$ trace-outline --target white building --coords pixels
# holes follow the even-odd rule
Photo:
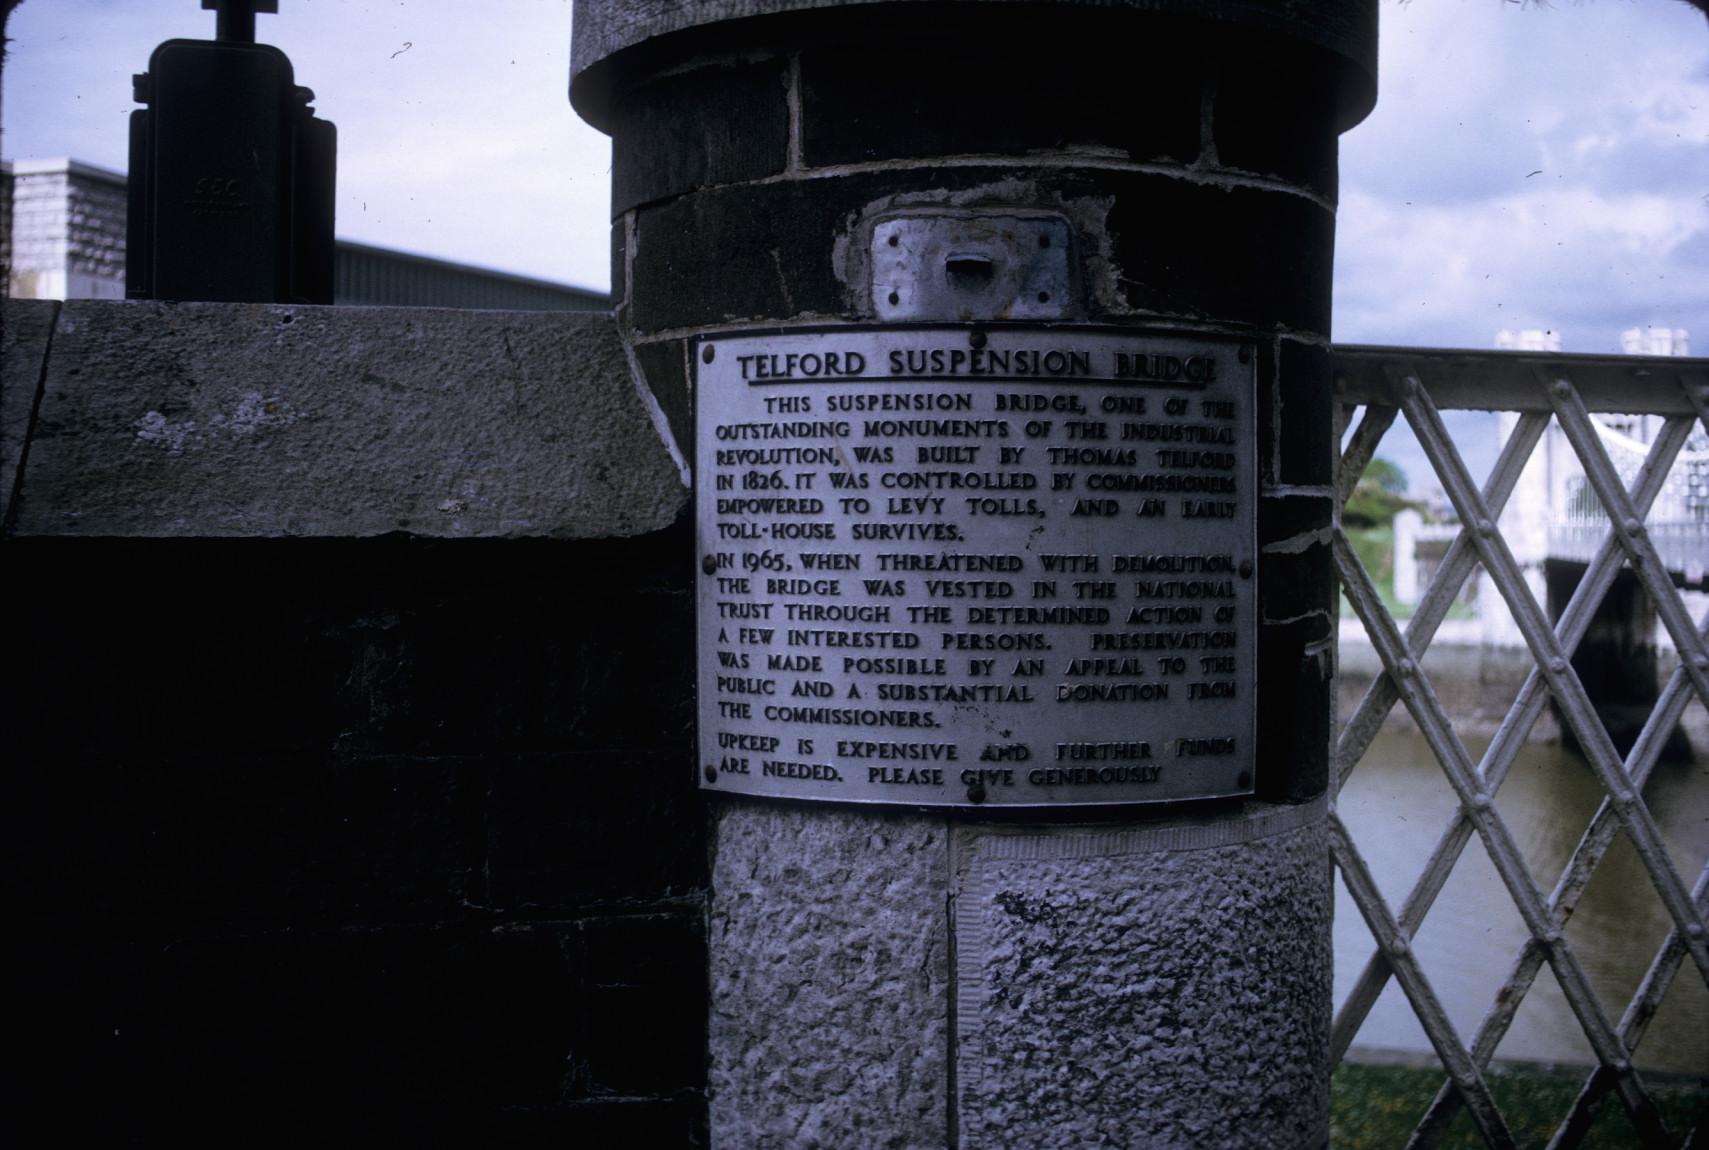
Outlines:
[[[75,160],[57,159],[0,164],[0,266],[6,267],[8,295],[13,298],[72,298],[123,299],[125,294],[127,183],[125,175]]]

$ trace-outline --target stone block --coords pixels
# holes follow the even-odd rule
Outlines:
[[[718,808],[709,950],[711,988],[709,1106],[714,1145],[752,1150],[899,1150],[946,1145],[950,984],[947,903],[947,824],[924,816],[732,804]]]
[[[1264,733],[1256,779],[1258,796],[1278,802],[1297,802],[1316,797],[1327,786],[1332,706],[1333,640],[1336,609],[1333,561],[1328,535],[1333,503],[1329,495],[1270,496],[1259,499],[1259,559],[1260,615],[1256,659],[1259,682],[1257,728]]]
[[[704,1111],[698,1095],[663,1099],[608,1098],[579,1100],[547,1107],[509,1108],[497,1114],[479,1144],[497,1149],[545,1147],[680,1147],[684,1150],[696,1150],[706,1145]]]
[[[1281,622],[1314,612],[1332,615],[1334,598],[1332,555],[1329,533],[1334,501],[1330,495],[1265,495],[1260,498],[1258,508],[1260,603],[1261,618],[1268,622]]]
[[[684,737],[690,723],[691,665],[679,639],[692,631],[692,603],[672,580],[671,561],[685,577],[690,550],[685,538],[674,555],[669,547],[680,535],[672,531],[637,555],[630,541],[589,541],[555,553],[535,546],[515,554],[487,553],[490,576],[479,575],[480,555],[455,565],[471,575],[466,590],[444,585],[398,597],[390,611],[374,614],[347,600],[336,603],[327,633],[348,638],[315,643],[334,672],[336,686],[321,702],[335,726],[321,733],[343,751],[371,753],[512,753],[653,750],[664,740]]]
[[[700,188],[755,180],[783,172],[788,160],[787,62],[780,59],[704,67],[664,77],[628,95],[616,110],[613,127],[612,212],[614,218],[635,207]]]
[[[958,837],[957,854],[968,860],[956,887],[958,1010],[957,1102],[962,1143],[992,1150],[1061,1146],[1315,1150],[1325,1144],[1329,1065],[1331,896],[1325,876],[1327,846],[1323,806],[1279,807],[1251,803],[1244,811],[1096,828],[966,829]]]
[[[692,665],[680,638],[692,630],[692,606],[684,589],[691,546],[683,531],[624,541],[216,540],[14,540],[12,584],[41,616],[42,625],[15,628],[10,641],[17,665],[31,669],[8,688],[16,709],[8,728],[16,746],[41,746],[56,754],[223,755],[238,747],[251,754],[450,755],[656,750],[665,740],[688,739]],[[102,594],[88,594],[89,579],[123,569]]]
[[[1260,549],[1266,555],[1276,552],[1297,552],[1311,546],[1325,546],[1328,542],[1327,532],[1332,522],[1334,499],[1328,493],[1314,494],[1266,494],[1260,497],[1258,508],[1258,538]]]
[[[835,187],[792,181],[745,187],[709,189],[638,210],[630,320],[641,333],[720,324],[743,319],[835,315],[842,309],[843,293],[832,266],[832,240],[843,217],[860,203],[858,181],[844,180]]]
[[[570,918],[513,921],[493,929],[485,962],[488,1001],[518,1023],[494,1022],[490,1032],[512,1036],[504,1046],[484,1052],[491,1061],[486,1076],[500,1105],[553,1109],[569,1101],[621,1097],[636,1104],[696,1093],[704,1075],[705,968],[700,906],[682,906],[667,911],[598,913]],[[645,1145],[633,1134],[621,1144]]]
[[[149,1140],[151,1049],[148,1030],[152,1009],[141,978],[157,947],[111,931],[92,907],[86,918],[57,934],[45,934],[28,921],[7,923],[7,963],[10,976],[31,992],[17,995],[7,1013],[8,1051],[3,1064],[7,1087],[7,1128],[18,1138],[28,1129],[51,1130],[54,1141],[113,1146],[146,1144]]]
[[[519,756],[497,762],[490,777],[487,873],[489,896],[495,906],[560,913],[599,902],[656,898],[665,893],[688,894],[703,880],[705,864],[704,817],[691,786],[692,749],[685,735],[680,748],[657,752]]]
[[[477,898],[484,844],[478,774],[457,761],[408,759],[352,763],[327,757],[270,757],[233,755],[143,759],[139,756],[19,756],[11,773],[13,802],[28,818],[6,819],[8,873],[29,879],[6,882],[9,903],[28,919],[56,926],[95,918],[117,938],[140,939],[159,932],[204,930],[214,918],[224,930],[264,930],[282,923],[365,927],[380,921],[455,919]]]
[[[1281,342],[1279,393],[1280,397],[1279,481],[1291,485],[1327,486],[1333,483],[1339,446],[1335,439],[1334,409],[1336,401],[1330,351],[1325,345],[1303,343],[1285,338]]]
[[[485,1054],[496,1029],[485,930],[477,927],[395,926],[359,931],[275,931],[257,935],[227,933],[172,939],[153,960],[151,1058],[145,1077],[150,1093],[150,1113],[141,1131],[149,1144],[202,1145],[468,1145],[491,1092]]]
[[[482,989],[496,1020],[490,1036],[501,1039],[482,1049],[486,1078],[495,1085],[494,1098],[505,1110],[556,1106],[567,1099],[586,1096],[590,1090],[585,1043],[583,949],[579,942],[583,923],[576,919],[525,919],[505,921],[492,928],[484,946],[481,967]],[[508,1026],[497,1022],[501,1017],[515,1020]]]
[[[1320,796],[1327,789],[1332,732],[1335,619],[1332,614],[1314,614],[1283,622],[1262,624],[1259,629],[1257,660],[1259,684],[1257,726],[1264,733],[1255,780],[1257,796],[1270,801],[1295,804]]]
[[[237,771],[228,756],[147,761],[133,766],[137,786],[151,791],[138,811],[154,838],[146,857],[149,886],[145,907],[156,922],[203,924],[209,907],[218,906],[224,928],[289,923],[370,926],[377,922],[458,920],[480,896],[483,839],[481,777],[467,762],[446,758],[428,761],[415,757],[352,761],[331,757],[250,759]]]
[[[1335,112],[1337,98],[1328,81],[1327,69],[1313,77],[1305,68],[1280,66],[1266,47],[1238,63],[1223,66],[1213,107],[1211,127],[1219,167],[1295,183],[1333,201],[1337,193],[1338,151]]]
[[[1264,621],[1282,622],[1316,612],[1326,616],[1333,615],[1336,609],[1333,555],[1330,543],[1326,539],[1298,550],[1264,553],[1260,562],[1261,615]]]
[[[581,925],[585,980],[580,1005],[585,1017],[584,1049],[593,1090],[621,1094],[661,1094],[698,1088],[705,1078],[706,957],[700,905],[677,913],[589,917]]]
[[[53,624],[18,628],[12,642],[33,671],[12,685],[20,709],[10,729],[16,744],[56,755],[220,755],[238,747],[253,755],[333,750],[349,718],[369,718],[361,686],[396,667],[371,643],[387,634],[383,613],[366,612],[355,581],[373,575],[372,568],[339,551],[285,555],[276,546],[240,553],[230,544],[184,540],[139,542],[12,539],[14,576]],[[91,578],[120,569],[125,575],[97,596],[78,591]],[[350,581],[341,592],[328,585],[335,577]]]
[[[1295,194],[1247,187],[1222,187],[1138,174],[1110,176],[1105,184],[1118,195],[1107,220],[1122,300],[1134,311],[1247,323],[1262,327],[1326,334],[1329,330],[1334,216],[1331,211]]]
[[[0,325],[0,521],[6,521],[20,472],[20,466],[59,303],[51,300],[5,300]]]
[[[376,924],[367,928],[236,930],[209,923],[192,932],[123,938],[89,925],[50,935],[21,930],[8,950],[16,972],[34,989],[10,1016],[12,1039],[29,1054],[8,1066],[16,1128],[51,1128],[113,1144],[292,1146],[300,1145],[529,1146],[559,1145],[690,1146],[701,1144],[704,1114],[698,1090],[647,1085],[628,1093],[598,1092],[586,1072],[591,1047],[581,1013],[580,922],[482,924]],[[658,1033],[682,1003],[661,1001],[653,1014],[638,1014],[631,1045]],[[697,967],[686,984],[689,994],[703,993],[703,972]]]
[[[1024,68],[1005,67],[994,58],[992,45],[1004,37],[1007,15],[1000,10],[979,13],[977,36],[969,36],[965,19],[940,28],[935,36],[809,49],[801,54],[802,158],[807,167],[958,154],[1019,156],[1087,148],[1125,153],[1130,160],[1190,163],[1199,155],[1200,81],[1192,57],[1162,47],[1147,52],[1145,69],[1132,69],[1131,18],[1098,12],[1091,28],[1081,12],[1063,11],[1046,21],[1020,14],[1031,49]],[[906,76],[907,82],[887,82],[885,76]]]
[[[19,535],[230,537],[371,536],[400,531],[419,536],[588,538],[644,534],[672,523],[687,501],[681,479],[638,394],[609,316],[273,305],[73,301],[61,309],[42,406],[20,495],[16,529]]]

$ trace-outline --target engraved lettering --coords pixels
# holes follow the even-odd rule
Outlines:
[[[1256,369],[1227,341],[1061,326],[831,328],[709,337],[695,353],[697,563],[702,785],[734,792],[921,805],[1105,803],[1222,796],[1251,791],[1256,630]]]

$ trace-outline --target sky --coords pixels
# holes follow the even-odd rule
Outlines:
[[[1652,323],[1693,330],[1695,354],[1709,352],[1709,20],[1680,0],[1528,0],[1381,0],[1380,92],[1376,111],[1342,140],[1334,325],[1337,342],[1490,347],[1499,328],[1559,331],[1563,351],[1616,352],[1625,328]],[[279,14],[258,16],[258,39],[282,47],[340,136],[338,234],[345,238],[602,289],[608,286],[609,141],[580,121],[567,102],[570,0],[281,0]],[[214,18],[194,0],[27,0],[12,14],[0,120],[0,151],[10,160],[68,156],[123,171],[132,73],[144,70],[153,44],[173,36],[211,38]]]
[[[605,290],[609,287],[609,140],[580,121],[568,104],[570,0],[280,0],[278,15],[257,15],[257,40],[279,46],[292,60],[297,82],[314,90],[316,114],[335,123],[339,134],[337,228],[338,237]],[[71,157],[123,172],[127,166],[133,73],[145,71],[155,44],[174,37],[212,39],[216,17],[194,0],[25,0],[8,21],[9,48],[0,107],[0,152],[9,160]]]

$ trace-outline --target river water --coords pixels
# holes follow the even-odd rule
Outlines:
[[[1385,898],[1397,911],[1457,804],[1439,765],[1421,735],[1385,729],[1346,784],[1338,807]],[[1469,1044],[1528,933],[1479,839],[1474,836],[1414,941],[1415,951],[1464,1044]],[[1597,871],[1565,930],[1607,1015],[1616,1023],[1669,929],[1669,920],[1637,855],[1621,834]],[[1521,753],[1496,798],[1538,887],[1548,895],[1597,806],[1603,790],[1582,758],[1554,744],[1532,744]],[[1646,786],[1645,797],[1688,889],[1709,857],[1709,754],[1699,739],[1691,761],[1659,764]],[[1640,1069],[1709,1075],[1709,990],[1688,957],[1635,1056]],[[1546,965],[1496,1052],[1497,1059],[1592,1064],[1591,1048]],[[1430,1046],[1398,986],[1391,981],[1355,1040],[1354,1058],[1362,1051],[1430,1056]],[[1336,999],[1340,1004],[1374,948],[1363,919],[1338,879],[1335,932]],[[1475,761],[1487,740],[1466,739]]]

